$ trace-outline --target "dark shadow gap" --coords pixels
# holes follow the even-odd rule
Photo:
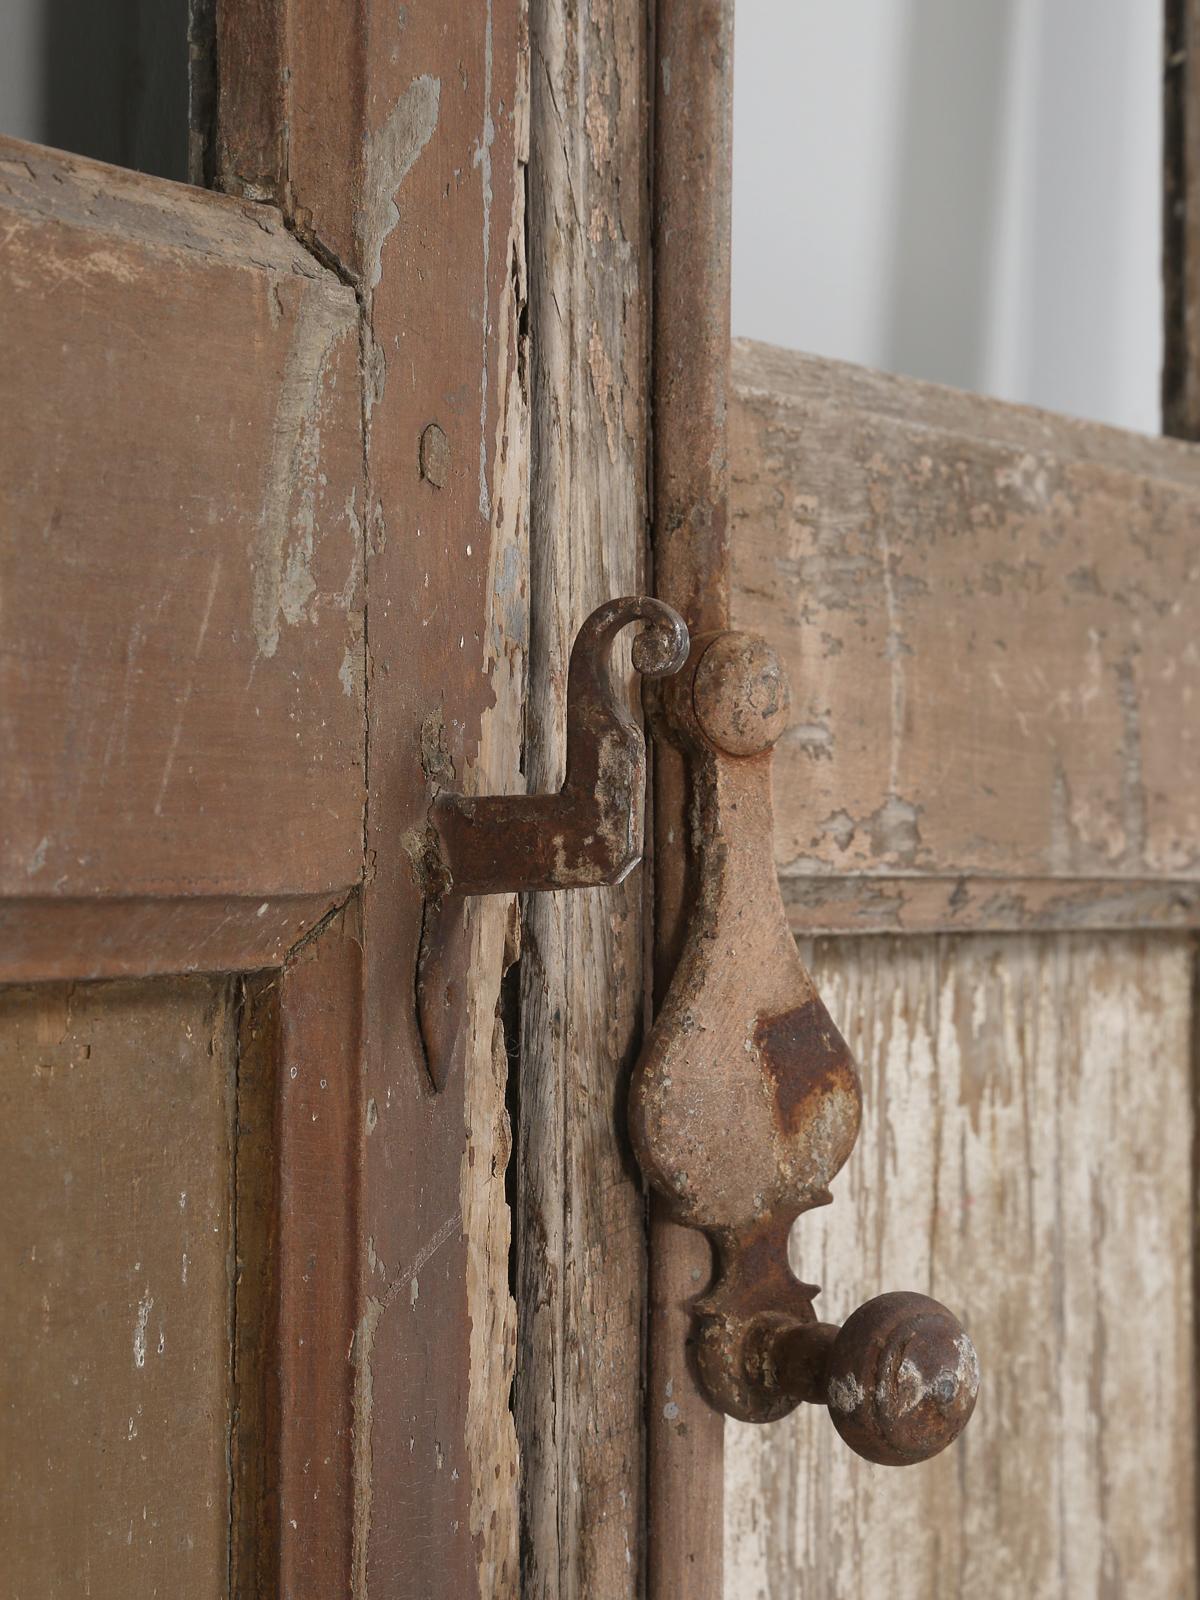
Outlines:
[[[43,142],[63,150],[168,179],[187,182],[189,161],[189,0],[46,0],[43,53],[44,115]]]

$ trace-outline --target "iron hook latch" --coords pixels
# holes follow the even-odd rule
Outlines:
[[[688,659],[689,635],[682,617],[663,601],[644,596],[615,599],[595,609],[582,625],[571,649],[567,689],[566,770],[563,786],[557,794],[472,796],[440,791],[430,809],[420,871],[427,891],[417,981],[417,1010],[430,1076],[436,1090],[445,1085],[465,1010],[452,975],[461,970],[466,898],[471,895],[577,888],[620,883],[642,859],[647,756],[642,732],[613,683],[611,660],[617,634],[636,621],[648,624],[633,641],[631,661],[644,678],[658,678],[678,672]]]
[[[826,1403],[841,1437],[870,1461],[896,1465],[926,1459],[954,1440],[972,1413],[979,1384],[978,1360],[966,1332],[943,1306],[919,1294],[886,1294],[860,1307],[841,1328],[818,1321],[812,1304],[819,1290],[792,1275],[788,1238],[798,1216],[831,1200],[828,1185],[851,1153],[862,1116],[861,1088],[853,1059],[800,958],[784,912],[773,856],[772,753],[789,717],[789,685],[776,652],[759,636],[726,630],[690,639],[681,616],[657,599],[630,596],[593,611],[574,641],[568,675],[566,776],[558,794],[477,797],[439,791],[431,804],[423,863],[426,898],[417,988],[419,1019],[433,1085],[444,1086],[465,1010],[452,976],[464,968],[465,900],[471,895],[618,884],[641,860],[646,772],[643,734],[616,691],[610,663],[616,636],[632,622],[648,624],[632,645],[633,666],[657,685],[651,714],[655,733],[684,747],[691,775],[694,887],[682,956],[633,1076],[628,1119],[639,1163],[676,1221],[705,1232],[715,1249],[714,1283],[694,1303],[693,1355],[699,1384],[713,1406],[742,1421],[771,1422],[806,1400]]]
[[[755,635],[724,631],[693,638],[686,668],[658,687],[654,731],[684,747],[691,775],[694,885],[682,955],[633,1077],[629,1112],[632,1140],[642,1168],[677,1222],[706,1232],[714,1248],[714,1282],[693,1304],[693,1360],[702,1392],[719,1411],[750,1422],[774,1421],[803,1401],[825,1402],[840,1434],[858,1453],[875,1462],[898,1465],[929,1458],[955,1439],[972,1412],[979,1384],[977,1355],[961,1325],[938,1303],[916,1294],[887,1294],[859,1308],[841,1329],[817,1321],[812,1303],[819,1290],[794,1277],[787,1256],[792,1225],[803,1212],[831,1201],[828,1185],[850,1154],[861,1122],[861,1090],[852,1055],[815,989],[787,923],[774,862],[771,774],[773,748],[788,722],[789,692],[783,666],[770,644]]]

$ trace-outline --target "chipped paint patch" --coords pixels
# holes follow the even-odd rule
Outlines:
[[[253,573],[252,614],[258,657],[272,658],[278,647],[282,621],[294,626],[307,618],[316,587],[312,566],[316,537],[317,494],[320,486],[321,418],[326,396],[325,379],[332,352],[339,341],[357,331],[341,298],[316,285],[304,294],[284,363],[259,522],[250,553]]]
[[[382,274],[381,261],[383,246],[401,219],[396,199],[403,182],[436,131],[440,107],[441,81],[424,73],[411,82],[380,129],[370,136],[367,143],[364,204],[356,219],[368,287],[377,288]]]
[[[153,1298],[147,1290],[139,1301],[133,1339],[133,1355],[135,1367],[141,1370],[145,1366],[147,1347],[147,1331],[149,1316],[154,1304]]]

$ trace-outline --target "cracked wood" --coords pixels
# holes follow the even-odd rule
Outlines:
[[[530,1600],[632,1600],[641,1592],[645,1487],[642,1399],[645,1245],[643,1202],[631,1155],[622,1138],[624,1089],[640,1042],[644,879],[640,870],[615,888],[533,896],[525,902],[521,983],[516,1205],[519,1338],[515,1400],[522,1465],[523,1594]],[[647,41],[642,0],[534,0],[531,6],[530,321],[532,370],[530,680],[524,765],[530,789],[556,788],[563,776],[567,662],[575,631],[596,604],[644,589],[647,498],[649,279]],[[621,643],[616,657],[628,674],[628,644]]]

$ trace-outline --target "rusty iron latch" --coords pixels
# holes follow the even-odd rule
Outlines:
[[[841,1328],[818,1321],[812,1304],[819,1290],[795,1278],[788,1262],[789,1235],[798,1216],[831,1200],[828,1186],[853,1149],[862,1116],[861,1090],[854,1062],[801,960],[786,920],[773,858],[772,753],[789,717],[789,688],[777,653],[759,636],[726,630],[691,638],[679,613],[655,598],[611,600],[586,619],[573,645],[568,676],[566,777],[559,794],[473,797],[441,791],[432,802],[425,860],[427,895],[417,987],[419,1017],[432,1084],[444,1087],[465,1008],[453,975],[461,970],[469,895],[618,884],[641,860],[646,768],[644,737],[613,685],[610,656],[618,633],[633,622],[648,624],[633,642],[632,664],[649,681],[653,731],[685,749],[691,774],[693,891],[683,952],[633,1077],[629,1110],[631,1136],[644,1174],[679,1223],[704,1231],[714,1245],[715,1280],[694,1305],[693,1361],[702,1391],[717,1409],[742,1421],[775,1421],[803,1401],[824,1402],[845,1442],[870,1461],[895,1465],[927,1459],[954,1440],[972,1413],[979,1384],[977,1355],[963,1328],[942,1305],[919,1294],[886,1294],[861,1306]]]
[[[789,691],[780,659],[765,639],[723,630],[694,638],[685,670],[656,687],[655,731],[685,748],[692,780],[693,884],[685,945],[633,1078],[629,1114],[632,1139],[645,1175],[663,1197],[674,1221],[706,1232],[714,1248],[715,1280],[693,1305],[693,1358],[701,1389],[715,1408],[747,1422],[775,1421],[804,1400],[825,1403],[843,1440],[872,1462],[897,1465],[927,1459],[955,1439],[972,1413],[979,1382],[977,1355],[962,1326],[937,1302],[918,1294],[886,1294],[859,1307],[841,1328],[818,1322],[812,1303],[819,1290],[795,1278],[788,1262],[789,1235],[798,1215],[831,1201],[828,1185],[851,1153],[861,1121],[861,1088],[850,1052],[817,993],[788,927],[774,864],[771,777],[773,748],[788,720]]]
[[[647,623],[631,647],[633,666],[647,679],[678,673],[688,658],[689,635],[681,616],[662,601],[644,596],[607,601],[587,618],[574,641],[568,671],[565,781],[559,794],[485,796],[439,793],[432,804],[424,867],[427,890],[417,981],[417,1010],[430,1076],[436,1090],[444,1087],[455,1050],[465,1008],[453,975],[462,969],[462,942],[466,936],[465,897],[481,894],[577,888],[620,883],[642,859],[647,758],[642,731],[616,693],[610,662],[617,635],[633,622]]]

